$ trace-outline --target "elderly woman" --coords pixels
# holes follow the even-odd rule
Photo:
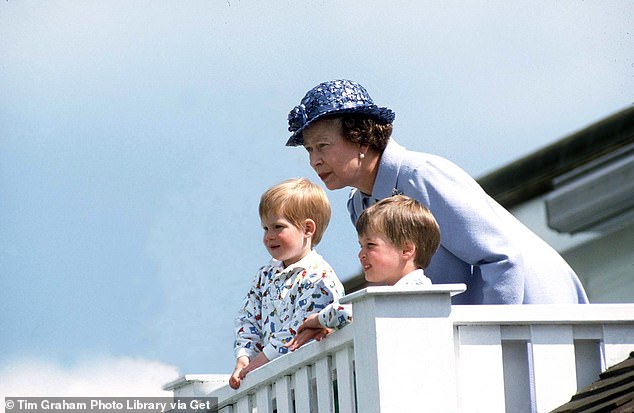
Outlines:
[[[416,199],[431,210],[439,224],[441,232],[441,244],[425,273],[435,283],[465,283],[468,291],[453,298],[454,304],[520,304],[587,303],[587,297],[576,274],[557,252],[516,219],[492,198],[463,170],[449,161],[434,155],[406,150],[391,138],[394,113],[388,108],[376,106],[363,85],[347,80],[335,80],[322,83],[311,89],[289,115],[289,130],[292,134],[286,146],[304,146],[308,153],[310,164],[328,189],[333,190],[349,186],[353,188],[347,205],[353,224],[365,208],[381,199],[397,194],[403,194]]]

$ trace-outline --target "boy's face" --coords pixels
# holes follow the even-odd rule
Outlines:
[[[305,257],[311,251],[311,237],[307,236],[303,228],[299,228],[282,216],[276,213],[271,213],[261,219],[262,226],[264,231],[263,238],[263,242],[269,253],[273,258],[283,262],[285,267],[295,263]]]
[[[407,268],[407,260],[403,255],[403,251],[386,239],[383,235],[373,231],[368,231],[359,235],[359,243],[361,248],[358,255],[367,281],[387,285],[393,285],[403,276],[409,272]]]

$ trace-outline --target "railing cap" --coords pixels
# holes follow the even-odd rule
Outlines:
[[[346,295],[340,299],[340,303],[348,303],[356,301],[368,296],[389,295],[410,295],[415,294],[419,295],[438,294],[450,294],[451,297],[466,291],[466,284],[431,284],[433,285],[417,286],[375,286],[367,287],[363,289]]]
[[[189,374],[182,376],[177,379],[166,384],[161,388],[167,391],[171,390],[175,390],[193,383],[226,383],[229,375],[225,374]]]
[[[574,324],[578,325],[589,324],[611,324],[630,323],[634,322],[634,304],[627,303],[623,304],[534,304],[502,305],[457,305],[452,307],[451,317],[455,325],[515,325],[548,324]]]

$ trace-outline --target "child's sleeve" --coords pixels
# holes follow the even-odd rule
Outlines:
[[[261,314],[261,292],[259,288],[261,284],[262,268],[256,276],[249,291],[246,296],[240,309],[234,321],[234,331],[235,337],[234,348],[235,358],[246,355],[251,359],[259,352],[262,351],[262,335],[263,337]]]
[[[262,350],[269,360],[276,358],[288,352],[288,350],[285,346],[297,332],[298,328],[309,315],[320,311],[343,295],[343,288],[340,283],[333,270],[326,271],[310,274],[304,271],[295,276],[300,277],[297,290],[289,292],[289,294],[295,294],[295,297],[290,297],[289,302],[294,302],[294,308],[289,308],[283,319],[283,324],[277,332],[273,333],[269,342]]]
[[[319,322],[326,328],[340,329],[352,322],[352,308],[351,304],[340,304],[337,300],[327,306],[319,312],[318,317]]]

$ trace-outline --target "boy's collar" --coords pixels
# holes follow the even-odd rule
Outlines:
[[[286,272],[293,269],[298,267],[305,268],[306,268],[305,263],[308,260],[313,258],[310,258],[318,254],[316,252],[314,249],[311,249],[308,254],[306,254],[303,258],[292,264],[290,264],[286,267],[285,268],[283,262],[275,259],[272,260],[275,261],[275,265],[281,267],[283,272]]]

